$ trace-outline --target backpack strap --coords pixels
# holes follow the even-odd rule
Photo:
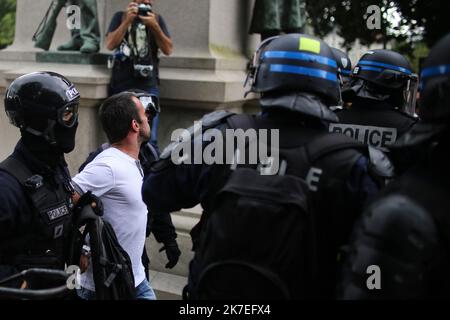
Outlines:
[[[33,175],[32,173],[23,163],[16,159],[10,156],[2,162],[0,164],[0,170],[2,170],[8,173],[12,176],[16,178],[21,185],[25,186],[26,181]]]

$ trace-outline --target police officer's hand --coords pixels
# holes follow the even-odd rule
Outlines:
[[[159,251],[159,252],[166,251],[166,255],[168,259],[168,263],[165,266],[165,268],[172,269],[178,262],[180,254],[181,256],[181,251],[180,251],[177,243],[176,240],[171,241],[173,242],[168,242],[164,244],[164,245]]]
[[[75,204],[74,212],[81,212],[81,211],[85,206],[90,205],[93,209],[96,215],[101,216],[103,215],[103,206],[101,200],[90,191],[88,191],[81,196]]]

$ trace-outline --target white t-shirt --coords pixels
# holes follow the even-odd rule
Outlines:
[[[112,225],[120,244],[130,257],[135,280],[136,288],[145,278],[145,273],[141,259],[143,252],[146,233],[147,213],[147,208],[142,200],[141,191],[143,180],[143,173],[139,161],[112,146],[101,153],[78,174],[73,178],[73,182],[84,192],[90,191],[101,199],[104,209],[103,218]],[[92,263],[89,263],[89,269],[81,275],[81,286],[95,292],[92,270]]]

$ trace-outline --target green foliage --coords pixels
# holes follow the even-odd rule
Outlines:
[[[404,50],[412,50],[414,43],[423,41],[429,46],[450,31],[450,20],[447,16],[450,12],[450,2],[441,0],[343,0],[339,1],[333,0],[306,0],[306,8],[309,18],[309,22],[319,36],[324,36],[334,29],[344,40],[343,46],[350,48],[357,38],[362,44],[366,45],[377,42],[385,44],[392,40],[401,43],[406,43],[409,47]],[[369,30],[366,25],[367,9],[370,5],[377,5],[381,10],[381,30]]]
[[[397,51],[403,54],[408,58],[415,73],[420,73],[420,60],[428,56],[429,48],[425,42],[414,43],[412,50],[409,45],[405,42],[395,44],[397,45],[393,47],[393,51]]]
[[[14,39],[15,23],[16,0],[1,0],[0,3],[0,49],[1,49],[12,43]]]

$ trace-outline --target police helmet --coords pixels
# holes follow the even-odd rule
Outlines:
[[[450,117],[450,34],[448,34],[434,45],[424,63],[422,71],[420,75],[421,96],[419,114],[424,121],[431,122],[439,122],[448,121]]]
[[[395,107],[412,115],[414,114],[416,103],[416,96],[418,85],[418,79],[417,75],[413,73],[411,66],[407,59],[399,53],[389,50],[378,49],[369,51],[362,56],[355,67],[352,72],[352,77],[351,90],[355,92],[357,96],[378,100],[385,100],[394,98]]]
[[[331,49],[335,57],[336,63],[337,61],[338,72],[338,76],[340,81],[341,87],[345,85],[349,82],[351,78],[350,79],[352,68],[352,64],[350,59],[348,55],[343,51],[339,49],[332,47]]]
[[[13,81],[6,91],[5,96],[5,110],[11,124],[32,135],[44,137],[49,143],[55,144],[54,129],[55,125],[65,128],[72,128],[77,124],[78,116],[78,107],[80,95],[74,85],[62,75],[51,72],[34,72],[20,77]]]
[[[250,80],[251,92],[261,93],[261,108],[285,108],[325,120],[337,121],[337,117],[330,111],[329,107],[337,105],[340,100],[340,88],[337,76],[337,64],[330,48],[325,42],[312,36],[300,34],[288,34],[267,39],[261,43],[254,56],[246,82]]]
[[[419,115],[422,121],[415,124],[410,131],[405,134],[396,142],[395,147],[401,147],[415,145],[428,141],[449,129],[450,113],[450,34],[448,34],[434,45],[423,65],[420,77],[421,96],[419,106]]]

